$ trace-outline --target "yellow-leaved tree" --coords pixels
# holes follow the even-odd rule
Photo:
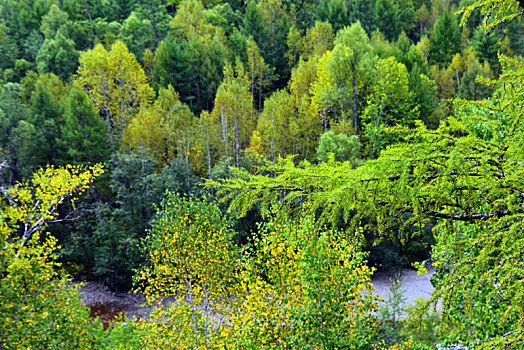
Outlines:
[[[152,321],[141,324],[148,331],[143,344],[144,348],[173,348],[182,349],[215,348],[221,319],[219,315],[224,313],[227,298],[231,296],[236,284],[235,278],[238,262],[238,251],[232,243],[232,231],[227,220],[222,216],[218,207],[205,199],[185,199],[176,194],[168,192],[152,224],[152,228],[144,242],[145,251],[148,256],[147,263],[134,278],[138,289],[146,294],[151,302],[167,297],[173,302],[166,309],[158,308],[152,315]]]
[[[148,78],[134,56],[121,41],[116,41],[108,52],[103,45],[99,44],[93,49],[85,52],[80,56],[77,77],[78,82],[86,91],[105,119],[107,124],[111,145],[114,150],[118,144],[118,140],[122,139],[125,128],[131,119],[141,108],[149,105],[155,94],[149,84]]]
[[[185,199],[173,194],[168,194],[159,211],[144,245],[149,260],[136,277],[137,287],[153,301],[168,297],[169,306],[156,309],[151,320],[140,325],[142,329],[141,344],[142,348],[173,349],[225,349],[318,348],[342,348],[353,349],[370,348],[377,338],[376,299],[370,292],[372,288],[370,278],[372,270],[365,265],[364,256],[356,242],[349,241],[344,234],[330,230],[317,231],[313,219],[283,223],[272,220],[260,228],[259,236],[253,237],[252,244],[241,253],[232,242],[232,232],[216,205],[206,200]]]
[[[89,312],[82,305],[75,289],[66,287],[67,278],[58,269],[60,265],[56,260],[57,240],[43,231],[48,223],[71,218],[58,218],[58,206],[66,200],[71,200],[73,209],[75,197],[85,191],[90,183],[103,171],[99,165],[87,168],[68,166],[64,168],[47,167],[35,173],[32,179],[8,188],[0,187],[0,349],[47,349],[55,347],[87,348],[93,345],[95,334],[92,330],[97,326],[88,319]]]
[[[364,256],[357,243],[347,240],[344,234],[330,230],[318,231],[315,227],[313,218],[306,218],[298,222],[288,221],[283,223],[273,220],[260,227],[260,238],[255,238],[253,247],[244,257],[240,281],[241,293],[231,302],[228,326],[224,326],[222,338],[227,348],[244,349],[265,349],[282,348],[355,349],[370,348],[377,338],[378,324],[373,312],[377,310],[376,298],[370,292],[372,288],[370,277],[373,271],[365,265]]]

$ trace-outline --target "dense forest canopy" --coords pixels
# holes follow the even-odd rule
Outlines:
[[[524,343],[523,302],[523,122],[524,30],[522,1],[512,0],[152,0],[0,0],[0,274],[0,348],[48,348],[61,345],[76,348],[270,348],[427,349],[439,344],[465,343],[472,348],[521,348]],[[103,331],[82,306],[75,290],[65,287],[68,275],[81,280],[98,280],[117,290],[139,290],[153,303],[167,296],[178,299],[171,307],[155,309],[149,321],[124,323]],[[380,319],[384,307],[371,293],[370,277],[376,268],[390,270],[431,259],[435,267],[433,298],[415,311],[411,322]],[[437,314],[429,318],[431,304]]]

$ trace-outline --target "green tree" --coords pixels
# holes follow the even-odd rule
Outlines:
[[[384,127],[398,125],[409,126],[418,116],[418,108],[414,107],[413,95],[409,88],[409,74],[406,68],[402,63],[398,63],[392,56],[391,58],[379,60],[377,65],[369,99],[368,104],[363,114],[363,118],[366,124],[366,135],[370,140],[371,154],[372,158],[377,157],[379,150],[392,141],[388,139],[388,134]]]
[[[231,292],[230,288],[236,282],[234,274],[237,268],[237,250],[232,243],[232,231],[229,224],[216,205],[204,199],[185,199],[173,193],[167,193],[152,223],[152,227],[144,241],[144,251],[147,255],[147,263],[136,276],[135,282],[144,293],[153,301],[166,296],[175,296],[179,300],[172,307],[173,313],[162,312],[156,316],[177,320],[180,327],[168,331],[168,338],[153,339],[153,342],[163,343],[167,341],[172,345],[202,348],[208,348],[215,343],[213,336],[216,332],[217,322],[210,316],[210,311],[224,311],[216,300],[229,297]],[[203,325],[198,319],[204,319]]]
[[[65,164],[91,164],[103,162],[108,159],[110,149],[109,142],[109,138],[106,126],[99,116],[95,106],[87,94],[78,85],[73,85],[70,92],[65,106],[64,119],[61,129],[61,134],[58,142],[65,151],[61,158],[61,162]]]
[[[250,81],[252,98],[256,99],[256,90],[258,93],[258,114],[260,114],[262,107],[262,95],[264,90],[270,85],[272,76],[272,71],[261,56],[260,51],[258,47],[252,38],[249,38],[246,43],[246,53],[247,59],[246,66]]]
[[[337,134],[330,130],[321,135],[317,151],[317,159],[321,162],[327,162],[332,155],[334,160],[340,162],[345,161],[349,161],[353,164],[356,164],[358,159],[361,146],[359,139],[356,135],[348,136],[344,134]]]
[[[472,43],[472,45],[475,49],[477,54],[480,61],[481,62],[487,61],[493,70],[498,70],[498,58],[497,54],[500,49],[498,42],[495,36],[486,36],[482,28],[478,28],[474,33]]]
[[[432,35],[431,36],[429,52],[431,62],[440,65],[441,67],[449,64],[455,54],[459,52],[460,46],[460,30],[454,18],[447,10],[438,20],[433,29]]]
[[[476,58],[469,63],[467,68],[461,80],[461,88],[460,92],[462,97],[471,100],[479,100],[489,98],[493,92],[491,87],[484,85],[477,79],[482,78],[487,79],[492,78],[492,73],[488,62],[486,60],[483,65],[479,63]]]
[[[158,56],[153,73],[153,81],[160,86],[166,87],[170,83],[180,95],[182,101],[191,107],[194,113],[198,113],[202,110],[211,110],[214,98],[221,81],[226,51],[226,39],[222,28],[214,25],[208,20],[208,12],[204,8],[201,2],[197,0],[187,0],[182,2],[171,24],[175,29],[175,35],[166,39],[165,46],[158,46],[156,56]]]
[[[403,31],[410,34],[411,38],[414,30],[416,17],[415,12],[415,7],[412,0],[401,0],[396,3],[399,10],[399,16],[401,27]]]
[[[356,232],[365,218],[365,227],[376,230],[382,235],[388,235],[388,229],[399,222],[403,223],[397,235],[405,240],[407,224],[420,228],[434,220],[438,220],[436,256],[438,264],[444,263],[454,268],[438,281],[432,298],[427,304],[443,299],[440,321],[445,327],[477,347],[487,349],[509,348],[516,349],[520,348],[524,319],[521,311],[522,289],[521,251],[523,244],[520,234],[522,227],[522,168],[519,164],[522,158],[524,134],[520,104],[523,95],[521,84],[513,84],[524,76],[523,63],[519,60],[501,56],[502,74],[497,81],[487,81],[499,89],[493,102],[457,102],[461,112],[473,107],[472,113],[459,113],[433,131],[420,124],[409,134],[410,142],[395,145],[382,152],[379,158],[353,170],[348,165],[314,166],[296,169],[291,162],[282,162],[266,169],[279,175],[272,177],[236,172],[237,178],[222,183],[210,182],[215,188],[221,188],[226,200],[234,197],[230,209],[242,215],[255,203],[260,202],[262,213],[269,213],[269,203],[278,203],[278,215],[284,217],[303,216],[308,213],[313,214],[322,207],[318,220],[336,225],[341,218],[350,224],[348,233]],[[474,234],[464,233],[462,223],[479,224]],[[486,306],[485,301],[504,304],[504,317],[499,317],[501,308],[497,306],[492,309]],[[461,304],[462,318],[454,311],[462,299],[468,302]],[[476,323],[469,316],[477,319],[482,312],[484,322]],[[409,220],[405,220],[405,213],[411,213]]]
[[[373,58],[371,52],[371,47],[369,44],[369,39],[359,22],[358,22],[344,29],[338,33],[334,44],[339,46],[333,52],[335,59],[331,65],[339,79],[344,84],[351,84],[352,94],[352,100],[353,122],[355,129],[355,135],[358,135],[358,106],[363,94],[364,84],[370,76],[370,63]]]
[[[376,29],[375,20],[375,0],[353,0],[351,3],[351,10],[350,19],[352,23],[359,21],[362,27],[366,32],[368,36]]]
[[[30,102],[29,115],[24,124],[20,124],[21,129],[19,135],[19,158],[24,170],[24,175],[28,176],[42,166],[56,164],[61,150],[57,140],[57,135],[59,135],[63,118],[64,106],[64,96],[59,97],[54,94],[53,90],[66,94],[66,88],[59,78],[53,74],[38,76]]]
[[[181,94],[183,102],[194,98],[191,92],[190,65],[192,61],[189,52],[183,49],[181,42],[173,36],[168,36],[159,44],[155,52],[153,71],[152,75],[153,79],[153,85],[157,91],[162,87],[166,89],[168,85],[172,85],[174,89]]]
[[[401,13],[396,3],[393,2],[393,0],[376,0],[375,5],[375,14],[374,23],[377,29],[383,33],[387,40],[392,41],[396,41],[401,32],[402,28],[400,18]]]
[[[429,128],[436,128],[438,125],[438,121],[433,120],[432,116],[437,107],[435,82],[426,75],[422,73],[418,65],[415,65],[413,68],[409,77],[409,88],[414,94],[415,103],[418,105],[420,114],[419,117]]]
[[[23,89],[20,84],[8,83],[3,85],[0,91],[0,138],[2,154],[2,161],[6,160],[7,164],[2,169],[3,184],[11,184],[21,180],[22,164],[20,164],[20,155],[21,147],[19,134],[21,133],[20,122],[27,120],[29,111],[23,100]]]
[[[335,32],[350,24],[349,17],[350,13],[347,2],[342,0],[327,0],[323,1],[320,1],[317,7],[316,14],[320,22],[325,22],[330,23],[333,28]]]
[[[322,126],[319,122],[317,111],[314,106],[312,99],[317,78],[317,70],[323,66],[319,62],[318,57],[314,56],[307,61],[300,61],[297,67],[292,70],[292,76],[289,85],[289,91],[294,100],[295,110],[294,117],[289,121],[288,132],[292,139],[291,155],[297,155],[297,160],[307,160],[313,158],[319,135],[322,133]]]
[[[78,62],[79,54],[75,48],[75,43],[71,40],[58,33],[54,38],[45,40],[36,57],[37,68],[40,73],[53,73],[59,76],[64,81],[69,81],[72,75],[76,70],[78,66]]]
[[[375,298],[369,293],[371,269],[362,264],[364,256],[354,242],[345,238],[343,234],[329,230],[316,229],[312,219],[307,217],[296,221],[280,222],[272,218],[265,224],[259,227],[260,237],[254,238],[254,246],[244,259],[240,279],[241,297],[233,306],[230,318],[232,327],[228,328],[224,327],[227,342],[235,348],[270,348],[276,344],[282,347],[300,347],[335,348],[342,347],[353,349],[371,347],[376,333],[376,325],[370,311],[376,310]]]
[[[151,49],[157,47],[154,37],[153,31],[148,20],[140,19],[134,11],[129,16],[122,24],[118,37],[141,62],[143,59],[142,55],[146,49]]]
[[[300,141],[294,131],[293,127],[295,116],[295,102],[292,96],[285,90],[279,90],[267,98],[264,103],[264,108],[258,119],[257,128],[256,132],[261,139],[262,152],[267,155],[272,160],[277,159],[277,156],[285,157],[286,155],[295,154],[295,148]]]
[[[138,18],[142,19],[144,24],[151,29],[155,39],[154,43],[157,43],[165,37],[169,29],[169,23],[171,19],[167,11],[167,6],[165,1],[157,0],[146,0],[137,2],[136,7],[136,11]]]
[[[42,21],[40,26],[40,30],[46,39],[50,39],[54,38],[60,27],[67,23],[69,17],[67,13],[62,11],[56,4],[52,4],[49,9],[48,13],[44,17],[43,15]]]
[[[278,75],[278,79],[276,83],[277,88],[283,86],[289,76],[289,71],[285,56],[286,50],[287,35],[291,26],[285,6],[281,0],[265,0],[260,2],[250,1],[247,6],[244,21],[245,32],[252,37],[260,49],[265,62],[271,66]]]
[[[254,126],[255,119],[253,113],[253,101],[252,96],[249,91],[249,81],[246,76],[241,63],[236,65],[236,72],[231,65],[227,65],[224,69],[224,80],[218,89],[212,113],[214,119],[220,121],[222,141],[222,146],[224,150],[223,155],[227,158],[231,157],[234,161],[235,166],[239,167],[241,151],[249,146],[250,139]]]

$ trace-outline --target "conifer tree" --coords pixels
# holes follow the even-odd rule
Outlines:
[[[58,142],[65,152],[62,156],[61,162],[65,164],[91,164],[100,163],[106,161],[109,155],[109,139],[106,126],[100,118],[98,113],[94,105],[85,92],[78,85],[73,85],[68,97],[65,107],[64,120],[61,130],[61,134]]]
[[[453,57],[460,49],[460,32],[457,24],[454,18],[447,10],[438,20],[433,29],[433,32],[431,36],[429,52],[431,62],[437,64],[442,67],[450,63]]]

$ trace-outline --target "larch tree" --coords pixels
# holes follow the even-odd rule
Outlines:
[[[450,63],[454,55],[459,52],[460,46],[460,31],[455,19],[447,10],[438,20],[433,29],[433,32],[431,36],[429,52],[431,62],[437,64],[441,67]]]
[[[386,59],[382,59],[378,61],[371,89],[367,106],[363,114],[363,118],[365,124],[366,136],[370,138],[371,148],[370,153],[372,158],[377,156],[381,148],[388,144],[391,140],[387,141],[387,133],[384,128],[398,125],[409,126],[414,120],[418,118],[418,109],[414,102],[414,98],[413,94],[409,89],[409,74],[405,66],[401,63],[397,62],[394,56]]]
[[[264,108],[258,119],[257,128],[257,132],[260,137],[264,153],[268,155],[271,160],[276,160],[278,156],[283,157],[287,155],[293,154],[293,145],[297,142],[295,133],[290,133],[290,125],[295,116],[295,105],[293,97],[285,90],[281,90],[274,93],[264,101]]]
[[[407,238],[406,227],[423,228],[425,224],[437,221],[435,231],[437,242],[434,251],[438,277],[433,295],[425,306],[442,301],[439,321],[444,332],[439,335],[446,344],[458,340],[480,349],[520,349],[524,338],[524,319],[522,309],[523,286],[522,253],[524,243],[522,236],[524,186],[521,160],[524,155],[523,92],[520,82],[524,75],[524,66],[521,60],[500,55],[502,73],[497,80],[482,79],[496,91],[491,101],[470,102],[457,100],[455,114],[433,131],[420,124],[405,135],[405,142],[389,146],[379,157],[355,169],[349,169],[347,165],[324,165],[299,168],[289,161],[283,161],[267,169],[278,176],[250,175],[239,170],[235,179],[209,183],[220,190],[226,200],[232,199],[230,210],[235,210],[240,217],[255,203],[261,203],[262,213],[274,212],[269,203],[278,203],[277,215],[286,218],[318,213],[319,222],[337,225],[341,219],[349,223],[348,234],[359,234],[359,226],[377,231],[383,235],[393,234],[388,228],[401,223],[398,237]],[[517,17],[522,13],[516,1],[479,1],[474,5],[492,16],[483,26],[489,31],[492,23],[499,24]]]
[[[221,183],[211,182],[227,200],[232,199],[231,209],[242,215],[255,203],[260,203],[263,214],[270,211],[269,203],[278,203],[278,215],[288,218],[316,212],[320,209],[319,222],[330,223],[336,226],[341,219],[349,224],[348,233],[358,234],[360,226],[377,231],[383,235],[392,234],[388,229],[400,222],[401,226],[397,234],[403,239],[407,238],[406,227],[421,227],[436,220],[439,224],[435,230],[437,236],[436,255],[437,265],[443,264],[454,267],[444,271],[429,302],[443,300],[440,321],[446,329],[454,329],[454,334],[470,344],[487,349],[497,349],[501,346],[517,350],[522,343],[524,320],[522,311],[522,253],[522,206],[524,187],[521,162],[524,139],[521,104],[523,93],[520,85],[512,83],[521,79],[524,74],[522,61],[501,56],[503,72],[499,80],[487,82],[499,88],[493,102],[457,102],[457,108],[465,112],[442,122],[437,130],[430,130],[421,124],[406,135],[408,142],[395,144],[382,151],[379,157],[353,170],[349,165],[323,165],[298,168],[289,161],[283,161],[266,169],[277,176],[251,175],[241,171],[235,173],[237,177]],[[486,308],[475,300],[503,303],[505,312],[501,317]],[[463,235],[462,222],[490,229],[472,229],[472,235]],[[488,318],[497,324],[469,322],[482,313],[482,319]],[[469,290],[466,307],[461,302],[464,290]],[[455,313],[459,307],[466,312],[462,318],[456,318]],[[482,289],[488,299],[474,299]]]

